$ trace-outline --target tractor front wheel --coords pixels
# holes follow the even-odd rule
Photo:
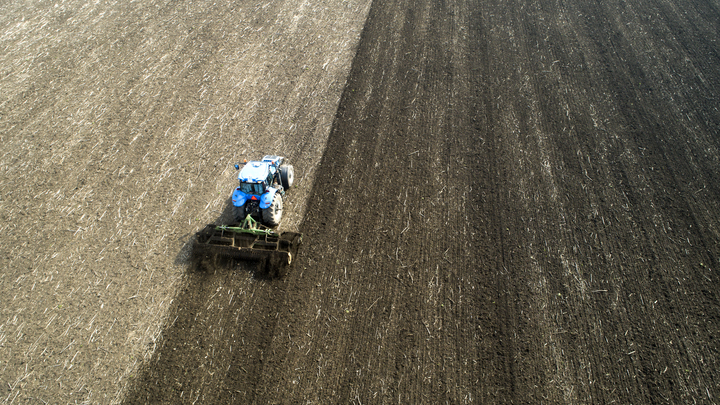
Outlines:
[[[267,225],[273,227],[278,226],[282,218],[283,204],[282,196],[278,192],[274,196],[271,204],[268,208],[262,209],[263,222]]]
[[[281,165],[279,169],[280,171],[280,177],[283,188],[286,190],[290,189],[292,187],[294,179],[294,170],[292,165]]]

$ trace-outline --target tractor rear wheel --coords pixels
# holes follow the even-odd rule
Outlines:
[[[238,206],[234,206],[234,213],[235,221],[238,222],[242,222],[245,218],[247,214],[246,213],[245,205],[239,207]]]
[[[282,196],[278,192],[274,196],[271,204],[268,208],[262,209],[263,222],[267,225],[273,227],[278,226],[282,218],[283,204]]]
[[[294,179],[294,170],[292,165],[281,165],[279,169],[280,171],[280,176],[282,185],[285,190],[289,189],[292,187]]]

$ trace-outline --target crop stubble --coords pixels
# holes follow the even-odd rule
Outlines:
[[[232,163],[243,158],[257,158],[266,153],[283,153],[290,157],[301,175],[289,200],[285,227],[296,228],[305,210],[305,195],[310,189],[329,131],[369,3],[239,1],[220,4],[216,2],[17,2],[0,5],[0,134],[3,147],[0,159],[0,251],[2,308],[0,314],[0,402],[116,402],[122,399],[126,384],[136,376],[137,367],[155,350],[178,290],[186,283],[188,243],[194,231],[205,223],[228,219],[226,209],[235,174]]]
[[[283,280],[254,279],[248,265],[193,264],[170,311],[171,317],[155,352],[131,388],[127,402],[310,403],[692,403],[715,403],[719,394],[718,357],[718,203],[718,87],[717,2],[539,2],[399,0],[373,3],[313,188],[307,195],[308,212],[301,226],[307,243],[293,271]]]

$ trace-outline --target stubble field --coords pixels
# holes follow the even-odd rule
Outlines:
[[[231,164],[243,158],[256,158],[268,153],[284,153],[293,160],[299,174],[283,226],[298,227],[314,177],[369,7],[368,1],[346,2],[247,1],[231,2],[88,2],[82,1],[36,2],[14,1],[0,5],[0,127],[2,150],[0,158],[0,295],[0,402],[120,402],[139,368],[157,348],[179,288],[187,284],[189,243],[194,232],[203,225],[223,218],[237,174]]]
[[[108,5],[13,3],[2,6],[0,130],[3,146],[0,168],[1,256],[0,393],[4,402],[272,403],[716,403],[720,392],[718,261],[720,213],[719,3],[711,1],[456,1],[412,0],[328,2],[241,2],[226,6],[190,3]],[[228,220],[228,193],[234,183],[232,161],[276,152],[290,157],[301,180],[289,196],[283,228],[303,231],[305,243],[293,270],[281,281],[254,276],[254,264],[234,263],[215,268],[187,257],[192,233],[207,222]]]

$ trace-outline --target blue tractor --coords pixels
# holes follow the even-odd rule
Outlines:
[[[294,176],[294,170],[292,165],[284,164],[284,157],[269,155],[258,161],[246,162],[240,171],[239,163],[234,166],[240,172],[238,176],[239,185],[234,191],[232,197],[235,220],[242,223],[249,215],[254,219],[269,227],[277,227],[281,221],[283,210],[283,199],[286,191],[292,187]]]
[[[286,191],[292,186],[294,178],[293,166],[284,164],[284,158],[277,156],[266,156],[260,161],[246,162],[238,176],[240,184],[233,192],[232,199],[236,223],[229,225],[210,224],[197,233],[193,251],[194,255],[201,258],[215,257],[216,263],[219,258],[262,261],[269,277],[282,277],[288,269],[302,242],[302,234],[289,231],[279,232],[272,228],[278,226],[282,218],[283,200]],[[240,170],[240,164],[235,164],[236,169]]]

